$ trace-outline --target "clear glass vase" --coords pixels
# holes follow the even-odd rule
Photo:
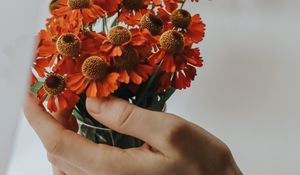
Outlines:
[[[92,121],[87,118],[86,117],[85,121],[82,121],[78,119],[77,120],[79,128],[78,133],[83,136],[92,141],[98,144],[104,144],[117,147],[124,148],[129,148],[138,147],[142,145],[144,143],[140,140],[123,134],[121,134],[108,128],[104,126],[99,126],[99,124],[95,125]]]
[[[142,146],[144,142],[136,138],[119,133],[103,125],[95,120],[86,112],[84,113],[84,117],[81,115],[77,113],[73,113],[76,117],[79,128],[78,133],[79,134],[94,142],[98,144],[104,144],[121,148],[130,148]],[[150,110],[161,111],[166,111],[166,106],[164,102],[163,104],[157,105],[157,104],[153,106],[146,108]]]

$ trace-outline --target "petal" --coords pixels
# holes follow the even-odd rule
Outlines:
[[[66,100],[63,96],[64,95],[60,95],[56,98],[58,98],[59,108],[62,109],[66,109],[68,106],[68,104]]]
[[[57,111],[57,107],[55,103],[55,99],[54,96],[50,96],[50,97],[48,101],[47,107],[50,112],[56,112]]]
[[[97,86],[95,82],[93,81],[92,81],[89,86],[86,92],[86,95],[89,97],[96,97],[97,95]]]

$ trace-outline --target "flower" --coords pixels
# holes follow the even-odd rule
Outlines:
[[[104,56],[98,55],[94,55],[96,56],[91,56],[85,59],[81,66],[81,71],[77,73],[70,75],[69,79],[68,86],[71,90],[79,94],[86,90],[86,96],[91,97],[105,97],[109,95],[118,89],[119,85],[118,78],[119,78],[119,74],[114,72],[109,72],[108,67],[109,67],[109,63]]]
[[[135,46],[139,46],[143,45],[146,41],[146,40],[138,30],[134,29],[129,30],[124,27],[120,26],[116,26],[112,28],[111,28],[106,38],[103,42],[103,44],[100,48],[100,50],[106,54],[111,57],[121,56],[123,51],[123,47],[127,45]]]
[[[79,22],[83,21],[85,25],[86,26],[95,21],[99,18],[106,16],[106,12],[103,9],[103,8],[95,4],[93,0],[57,0],[59,1],[57,5],[60,7],[54,10],[53,9],[53,14],[57,16],[68,16],[70,22],[75,21]]]
[[[113,70],[120,74],[120,78],[119,76],[119,81],[125,83],[129,83],[130,81],[137,85],[142,84],[140,83],[145,82],[154,71],[154,66],[147,64],[143,56],[147,53],[138,53],[143,51],[138,49],[138,50],[133,47],[129,45],[128,45],[122,48],[122,55],[111,58],[112,64],[111,63]],[[147,48],[150,49],[152,48]]]
[[[66,81],[67,81],[66,77],[56,73],[48,73],[45,78],[44,76],[43,86],[38,90],[37,95],[38,93],[38,98],[41,104],[43,104],[46,100],[47,102],[47,109],[51,112],[56,112],[59,106],[59,109],[72,109],[76,104],[79,100],[79,97],[71,91],[66,87]]]
[[[158,16],[163,20],[166,29],[175,29],[181,32],[185,37],[187,46],[188,45],[190,45],[194,43],[198,43],[202,41],[205,35],[205,25],[202,20],[199,14],[197,14],[193,16],[187,11],[183,9],[179,9],[175,10],[170,14],[161,8],[159,9],[158,10]]]
[[[158,52],[149,57],[149,64],[154,65],[160,64],[160,69],[166,73],[163,79],[170,78],[168,79],[175,83],[171,84],[176,88],[182,89],[190,86],[190,82],[194,79],[195,75],[193,72],[194,66],[199,67],[203,66],[202,60],[199,49],[192,49],[189,45],[185,45],[185,40],[183,35],[179,32],[175,30],[168,30],[162,34],[160,38],[159,43],[160,48]],[[170,84],[164,81],[164,85],[169,85]]]
[[[161,1],[159,0],[123,0],[121,7],[120,15],[118,20],[121,22],[123,22],[131,26],[138,25],[139,23],[139,21],[144,14],[149,13],[154,13],[153,9],[155,8],[153,7],[161,6]],[[151,4],[153,8],[149,9],[149,7]]]

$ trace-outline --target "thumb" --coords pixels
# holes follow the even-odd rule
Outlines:
[[[86,102],[86,106],[89,113],[92,116],[98,121],[112,129],[124,134],[132,136],[140,139],[157,148],[163,145],[168,136],[174,125],[178,126],[174,123],[178,123],[178,118],[170,114],[159,112],[152,111],[141,108],[127,102],[118,98],[112,97],[106,98],[88,98]]]

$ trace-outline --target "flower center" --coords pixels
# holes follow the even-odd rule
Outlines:
[[[123,0],[123,4],[126,9],[131,10],[137,10],[141,9],[146,8],[145,1],[146,0]]]
[[[108,40],[114,45],[119,46],[131,40],[131,32],[127,29],[124,27],[120,26],[116,26],[112,28],[111,28],[109,32],[108,33]]]
[[[72,9],[79,9],[88,8],[90,5],[90,0],[68,0],[68,6]]]
[[[84,62],[82,66],[82,72],[85,77],[90,80],[102,80],[105,76],[107,72],[108,67],[107,65],[101,57],[95,56],[90,56],[92,57],[88,57]]]
[[[159,18],[152,14],[146,14],[142,17],[141,22],[141,27],[147,29],[154,35],[158,35],[161,31],[163,28],[163,23]]]
[[[182,34],[174,30],[168,30],[161,35],[160,42],[161,47],[169,52],[174,53],[180,53],[183,49],[185,44],[184,42],[184,38]]]
[[[57,9],[59,8],[59,4],[58,6],[59,2],[58,0],[51,0],[50,4],[49,5],[49,10],[52,15],[54,14],[52,12]]]
[[[129,71],[136,67],[138,65],[139,61],[139,56],[137,52],[134,48],[130,46],[127,46],[123,48],[123,51],[121,56],[115,57],[112,60],[112,65],[114,69],[121,70],[125,69]]]
[[[62,35],[57,39],[56,44],[56,46],[59,53],[64,56],[77,56],[80,52],[81,45],[81,41],[80,41],[79,37],[71,33],[67,33]]]
[[[49,74],[44,82],[43,86],[45,91],[50,95],[54,96],[57,95],[61,94],[64,90],[66,86],[66,82],[63,76],[62,76],[58,74],[52,73],[50,74]]]
[[[189,27],[191,23],[192,19],[191,14],[187,11],[182,9],[178,9],[174,11],[173,12],[171,16],[171,19],[173,26],[177,28],[181,28],[185,29]]]

